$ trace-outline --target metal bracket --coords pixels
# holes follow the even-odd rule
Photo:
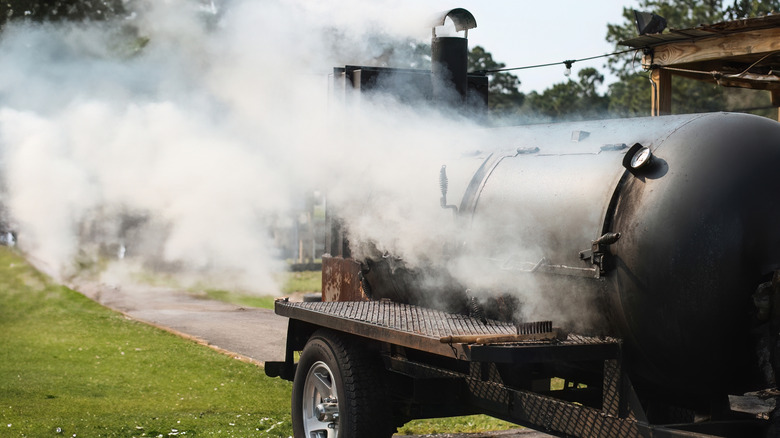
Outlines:
[[[605,273],[605,266],[604,262],[607,251],[607,247],[617,242],[622,234],[615,232],[610,232],[605,234],[593,241],[590,249],[578,252],[580,260],[590,260],[592,266],[588,267],[574,267],[562,265],[552,264],[545,258],[532,265],[525,263],[514,263],[511,257],[502,263],[501,269],[506,270],[533,273],[539,273],[596,278],[601,278]]]
[[[607,247],[617,242],[621,238],[621,233],[617,232],[608,232],[592,242],[591,250],[584,250],[579,252],[579,258],[582,260],[590,260],[592,265],[598,268],[599,275],[603,275],[605,273],[604,260],[606,253]]]

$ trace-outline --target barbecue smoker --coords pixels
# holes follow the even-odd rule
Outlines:
[[[704,114],[505,128],[486,130],[480,153],[440,168],[441,206],[452,210],[465,235],[475,223],[491,231],[452,249],[453,257],[473,257],[489,275],[506,277],[519,288],[476,293],[464,279],[449,278],[434,289],[424,279],[448,274],[410,267],[388,255],[350,258],[349,234],[335,223],[328,256],[323,259],[323,302],[276,301],[276,313],[290,318],[285,361],[266,363],[266,374],[293,380],[292,417],[296,437],[389,437],[399,426],[412,419],[483,413],[559,436],[596,437],[749,437],[778,436],[775,402],[780,318],[780,125],[767,119],[741,114]],[[518,320],[516,309],[523,307],[522,291],[533,286],[556,308],[595,309],[595,317],[585,323],[571,317],[536,320]],[[477,26],[468,12],[460,9],[449,12],[457,26]]]

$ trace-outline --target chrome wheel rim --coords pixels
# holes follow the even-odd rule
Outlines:
[[[338,395],[333,373],[325,362],[318,361],[311,366],[307,374],[303,388],[302,405],[302,411],[303,427],[306,438],[338,438],[338,422],[340,414],[338,402]]]

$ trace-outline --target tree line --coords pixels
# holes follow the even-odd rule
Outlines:
[[[126,1],[120,0],[0,0],[0,26],[4,26],[6,22],[22,20],[36,22],[69,20],[70,21],[103,20],[127,14]]]

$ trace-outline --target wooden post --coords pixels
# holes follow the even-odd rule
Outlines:
[[[666,115],[671,114],[671,99],[672,95],[671,78],[671,74],[669,71],[658,68],[652,70],[651,75],[651,81],[653,85],[652,94],[652,103],[651,112],[652,116]]]
[[[771,99],[771,104],[776,107],[778,108],[778,121],[780,121],[780,90],[772,90],[770,91]]]

